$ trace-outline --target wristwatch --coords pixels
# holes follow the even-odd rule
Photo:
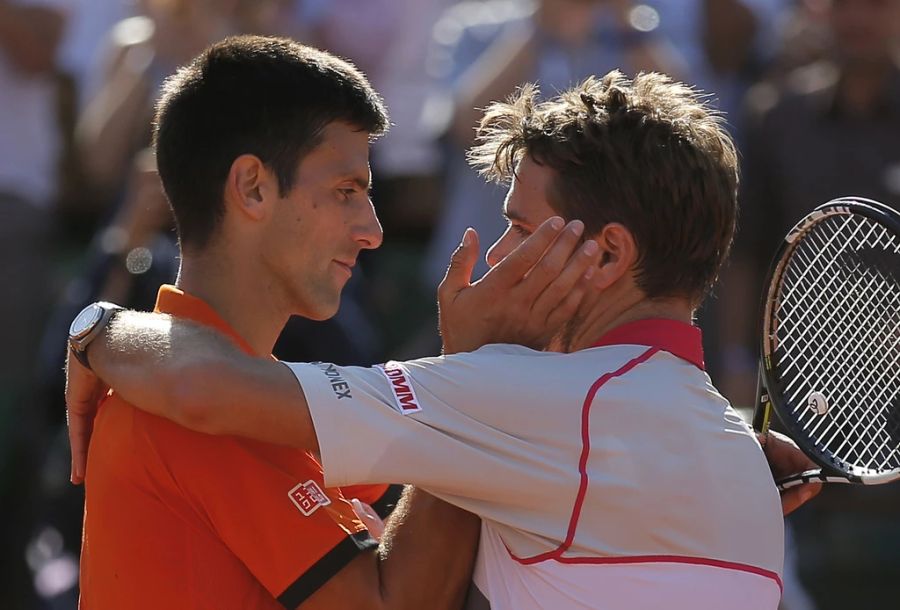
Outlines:
[[[87,368],[91,369],[86,352],[87,347],[101,332],[116,313],[124,308],[112,303],[100,301],[90,304],[78,314],[70,325],[68,342],[73,355]]]

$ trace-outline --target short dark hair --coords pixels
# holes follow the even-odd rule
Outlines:
[[[343,121],[377,138],[388,129],[388,117],[382,101],[362,73],[351,64],[328,53],[286,39],[257,36],[237,36],[215,43],[165,81],[154,119],[154,144],[160,178],[174,214],[182,247],[202,248],[209,240],[224,212],[224,184],[234,159],[243,154],[254,154],[276,173],[282,196],[292,188],[298,163],[319,143],[322,129],[331,122]]]
[[[470,151],[470,161],[490,178],[505,182],[513,176],[519,161],[526,154],[537,163],[551,168],[556,173],[546,194],[552,207],[564,217],[584,221],[587,235],[598,232],[609,222],[620,222],[632,232],[638,245],[637,284],[649,298],[684,296],[698,304],[715,282],[733,240],[737,211],[737,154],[720,116],[708,107],[700,93],[659,73],[640,74],[631,81],[616,70],[600,78],[592,78],[548,101],[537,102],[538,89],[527,85],[506,103],[497,103],[488,108],[479,128],[477,145]]]

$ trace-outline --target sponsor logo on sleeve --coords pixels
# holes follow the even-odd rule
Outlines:
[[[303,515],[308,516],[312,515],[318,508],[329,505],[331,501],[314,480],[309,480],[304,483],[299,484],[290,490],[289,495],[290,499]]]
[[[318,362],[314,364],[320,368],[326,377],[337,399],[339,400],[347,398],[352,398],[348,382],[342,377],[341,372],[338,367],[330,363]]]
[[[396,406],[399,412],[404,415],[408,415],[422,411],[410,380],[410,375],[406,368],[399,362],[391,361],[377,367],[384,375],[387,379],[391,388],[395,401]]]

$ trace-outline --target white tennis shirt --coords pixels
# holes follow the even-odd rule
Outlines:
[[[547,353],[510,345],[490,345],[470,353],[362,368],[324,364],[288,364],[304,389],[318,437],[327,485],[336,486],[386,482],[411,483],[483,518],[482,536],[468,608],[499,610],[563,609],[776,610],[780,598],[783,555],[783,524],[780,501],[765,458],[753,432],[715,389],[704,371],[700,331],[694,326],[667,320],[643,320],[615,328],[592,348],[569,354]]]

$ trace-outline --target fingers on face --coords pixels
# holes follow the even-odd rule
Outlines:
[[[522,283],[526,291],[535,297],[541,293],[560,276],[567,264],[579,247],[580,241],[584,231],[584,224],[578,220],[568,223],[533,266]]]
[[[586,283],[580,283],[569,292],[558,306],[550,312],[547,316],[545,325],[547,329],[555,331],[571,320],[578,310],[588,289]]]
[[[546,286],[535,303],[534,310],[537,315],[541,315],[547,320],[548,326],[564,322],[574,315],[583,298],[589,291],[592,285],[591,281],[599,261],[599,246],[592,240],[588,240],[573,252],[565,264],[564,268],[550,284]]]
[[[509,287],[516,285],[533,269],[560,233],[565,225],[563,219],[559,217],[551,217],[539,226],[537,230],[513,250],[506,258],[501,261],[492,269],[491,273],[502,286]]]

